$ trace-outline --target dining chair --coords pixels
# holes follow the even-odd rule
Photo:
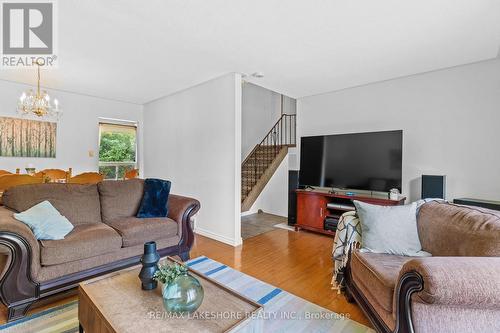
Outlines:
[[[103,181],[104,177],[102,174],[95,172],[86,172],[73,177],[71,177],[68,181],[68,183],[79,184],[95,184],[100,182]]]
[[[6,175],[0,176],[0,193],[12,187],[21,185],[32,184],[40,184],[44,182],[44,178],[39,176],[40,177],[28,175],[12,174],[8,174]]]
[[[126,171],[124,175],[124,180],[138,178],[139,174],[139,170],[137,169],[133,169]]]
[[[35,173],[35,176],[42,176],[48,179],[48,182],[62,182],[60,181],[68,182],[69,178],[71,178],[71,172],[71,168],[67,171],[59,169],[45,169]]]

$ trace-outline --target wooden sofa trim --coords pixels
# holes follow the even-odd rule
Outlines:
[[[8,312],[8,320],[20,318],[24,316],[33,302],[39,298],[39,284],[34,281],[31,276],[31,264],[32,250],[28,242],[23,238],[13,233],[7,232],[0,232],[0,244],[7,248],[11,256],[9,264],[0,283],[0,293],[1,301],[7,306]]]

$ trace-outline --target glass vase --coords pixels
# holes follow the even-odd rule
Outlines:
[[[202,303],[204,296],[204,291],[202,286],[197,279],[186,273],[175,278],[169,285],[163,285],[162,293],[163,297],[163,302],[165,310],[169,312],[180,313],[191,313],[197,310]]]

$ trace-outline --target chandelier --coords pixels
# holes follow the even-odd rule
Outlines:
[[[18,113],[24,116],[30,115],[34,115],[38,117],[49,117],[58,119],[62,115],[62,111],[59,106],[57,99],[52,100],[46,91],[40,91],[40,67],[42,64],[36,61],[38,78],[36,91],[30,89],[27,91],[23,92],[19,99],[17,109]]]

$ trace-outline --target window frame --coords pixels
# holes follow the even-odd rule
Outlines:
[[[98,144],[97,157],[98,171],[101,167],[110,166],[115,166],[116,168],[115,176],[114,180],[118,180],[118,167],[124,165],[133,165],[136,170],[139,164],[139,125],[138,121],[126,120],[107,118],[98,118]],[[135,129],[135,161],[111,162],[100,162],[100,148],[102,129],[102,125],[121,126],[133,128]],[[113,178],[108,178],[104,180],[113,180]]]

